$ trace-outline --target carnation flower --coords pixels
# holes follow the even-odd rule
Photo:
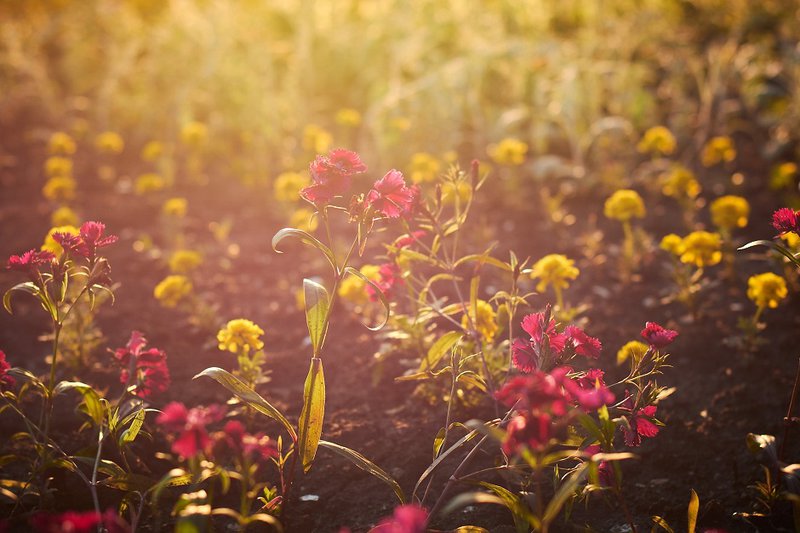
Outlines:
[[[564,386],[576,404],[586,411],[595,411],[604,405],[608,405],[614,403],[614,395],[606,386],[603,379],[604,375],[604,371],[597,369],[591,369],[578,379],[564,379]]]
[[[785,279],[773,273],[769,272],[751,276],[748,280],[748,285],[747,296],[759,309],[768,308],[776,308],[781,301],[788,295],[788,290]]]
[[[248,319],[239,318],[239,319],[230,320],[217,334],[217,339],[219,343],[219,350],[228,351],[235,354],[243,353],[247,354],[251,351],[261,350],[264,344],[260,337],[265,334],[263,329]]]
[[[207,449],[211,441],[207,431],[206,426],[222,419],[224,415],[224,409],[216,404],[206,407],[197,407],[187,410],[184,404],[177,402],[172,402],[166,405],[156,421],[167,433],[178,434],[172,444],[172,451],[185,458],[193,457]]]
[[[95,511],[69,511],[57,514],[45,513],[37,513],[31,519],[31,525],[35,533],[96,533],[100,525],[106,533],[130,533],[130,527],[117,513],[114,509],[110,508],[101,515]]]
[[[772,225],[778,231],[780,235],[791,232],[796,234],[800,234],[800,229],[798,225],[798,212],[790,208],[780,208],[773,213]]]
[[[575,353],[582,356],[596,359],[599,358],[602,347],[600,340],[594,337],[588,336],[581,328],[571,325],[566,328],[564,333],[569,339],[569,341],[575,351]]]
[[[380,265],[378,273],[379,279],[375,282],[376,284],[387,300],[393,300],[395,296],[395,290],[400,286],[404,285],[404,280],[400,275],[400,271],[396,264],[392,263],[385,263]],[[371,301],[376,301],[379,299],[373,286],[369,284],[366,289]]]
[[[655,351],[665,347],[673,342],[678,335],[677,331],[666,329],[654,322],[646,322],[646,327],[642,330],[641,335],[650,345]]]
[[[633,399],[629,397],[620,409],[626,410],[630,413],[624,417],[628,423],[621,426],[626,445],[634,447],[641,445],[642,437],[652,438],[658,434],[659,430],[658,426],[653,422],[657,408],[655,405],[651,405],[636,409],[632,407]]]
[[[385,173],[384,177],[376,181],[366,197],[367,205],[384,216],[390,218],[397,218],[410,209],[414,198],[414,194],[412,190],[406,186],[402,173],[394,169]]]
[[[6,359],[6,354],[0,349],[0,391],[5,390],[13,386],[16,382],[14,378],[7,373],[11,366]]]
[[[510,420],[506,429],[505,437],[502,443],[502,449],[505,454],[509,456],[514,455],[522,445],[535,450],[544,448],[554,436],[552,417],[547,413],[542,412],[532,413],[525,412],[514,417]]]
[[[222,431],[216,434],[214,448],[215,453],[220,452],[225,455],[231,451],[237,455],[241,455],[251,460],[257,460],[264,461],[279,456],[279,452],[273,443],[271,439],[262,432],[254,434],[247,433],[243,424],[237,420],[231,420],[226,423]]]
[[[13,255],[9,257],[7,264],[7,269],[24,272],[33,280],[37,279],[39,275],[41,266],[49,264],[56,259],[55,255],[50,251],[39,251],[32,249],[20,255]]]
[[[361,161],[357,153],[341,149],[330,151],[328,156],[319,155],[310,165],[312,184],[300,190],[300,194],[302,198],[317,206],[324,205],[330,202],[335,196],[344,194],[350,188],[353,175],[365,172],[367,167]]]
[[[426,510],[414,504],[406,504],[395,508],[393,516],[384,519],[374,528],[368,533],[425,533],[427,530],[428,515]]]
[[[546,341],[551,350],[558,354],[562,353],[565,347],[567,339],[566,335],[557,333],[555,319],[550,319],[546,327],[544,323],[545,319],[545,312],[540,312],[527,315],[523,318],[521,325],[524,331],[529,334],[532,345],[537,352],[541,350]]]
[[[169,370],[166,363],[166,352],[155,348],[145,349],[147,342],[143,334],[137,331],[133,331],[130,339],[124,348],[117,349],[114,353],[114,357],[122,368],[120,375],[120,382],[127,384],[132,387],[131,392],[136,396],[145,399],[167,390],[171,382]]]

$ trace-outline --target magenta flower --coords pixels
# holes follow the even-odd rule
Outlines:
[[[70,511],[58,514],[38,513],[31,518],[31,525],[36,533],[94,533],[98,532],[98,526],[103,525],[103,530],[109,533],[126,533],[131,530],[128,525],[113,509],[109,509],[101,515],[94,510],[82,512]]]
[[[331,150],[328,156],[318,155],[309,167],[312,180],[312,184],[300,190],[301,197],[317,206],[328,204],[335,196],[344,195],[350,188],[353,175],[365,172],[367,168],[361,161],[357,153],[341,149]]]
[[[216,404],[206,407],[197,407],[187,410],[184,404],[177,402],[172,402],[164,407],[163,411],[155,421],[163,427],[165,431],[178,434],[172,445],[172,451],[185,458],[191,458],[206,450],[211,442],[206,426],[222,419],[224,415],[224,409]]]
[[[565,334],[569,339],[574,349],[576,354],[595,359],[599,358],[602,347],[600,340],[588,335],[580,328],[571,324],[565,330]]]
[[[613,472],[610,463],[607,461],[601,461],[598,465],[598,481],[600,486],[609,487],[613,485]],[[596,444],[587,447],[583,452],[590,456],[590,457],[602,452],[600,445]]]
[[[792,232],[800,234],[800,229],[798,225],[798,212],[790,208],[780,208],[773,213],[772,222],[773,227],[777,230],[780,236],[788,232]]]
[[[615,398],[613,393],[607,388],[603,380],[604,372],[598,369],[591,369],[582,377],[576,380],[568,379],[564,381],[564,386],[575,402],[585,411],[595,411],[604,405],[608,405],[613,403]]]
[[[15,380],[12,376],[8,375],[8,371],[12,366],[7,362],[6,358],[6,354],[0,349],[0,391],[5,390],[11,387],[15,384]]]
[[[414,504],[407,504],[395,508],[393,515],[382,520],[375,528],[371,529],[369,533],[424,533],[427,529],[428,514],[426,510]]]
[[[658,350],[665,347],[673,342],[678,335],[677,331],[667,329],[654,322],[646,322],[646,327],[642,330],[641,335],[650,345],[653,350]]]
[[[411,189],[407,187],[401,172],[394,169],[392,169],[382,178],[376,181],[367,195],[366,200],[368,205],[378,212],[389,218],[396,218],[410,209],[414,199],[414,193]]]
[[[625,416],[627,423],[622,425],[622,429],[625,443],[629,446],[636,447],[640,445],[643,437],[651,438],[656,436],[659,431],[659,427],[653,422],[657,408],[654,404],[640,408],[633,408],[633,397],[629,397],[620,408],[627,411],[631,414]]]
[[[49,264],[56,259],[54,253],[47,251],[41,251],[32,249],[19,255],[13,255],[9,257],[7,264],[7,269],[23,272],[27,274],[34,280],[39,277],[40,267],[44,265]]]
[[[375,282],[387,300],[393,300],[395,296],[395,292],[398,287],[404,285],[404,281],[400,274],[400,269],[395,263],[385,263],[379,266],[379,280]],[[373,286],[368,284],[366,289],[371,301],[376,301],[379,299]]]
[[[224,454],[231,450],[236,454],[240,454],[250,459],[261,460],[266,460],[279,456],[278,450],[269,437],[262,432],[255,434],[251,434],[247,433],[243,424],[237,420],[231,420],[226,423],[222,431],[217,433],[215,445],[215,453],[220,452]]]
[[[530,374],[522,376],[517,376],[508,381],[495,395],[498,400],[508,407],[515,407],[520,410],[528,410],[549,411],[558,416],[564,415],[567,411],[569,398],[563,387],[569,368],[561,367],[554,370],[549,374],[539,371],[534,371]]]
[[[418,230],[411,233],[403,235],[395,240],[392,246],[398,250],[411,246],[418,242],[418,241],[428,233],[424,230]]]
[[[134,330],[126,347],[117,349],[114,353],[115,358],[122,368],[119,381],[133,387],[132,394],[144,399],[167,390],[171,382],[169,370],[166,363],[166,355],[164,351],[154,348],[144,350],[147,342],[142,333]]]
[[[524,331],[529,334],[534,349],[538,354],[546,340],[551,350],[560,355],[564,350],[567,339],[566,335],[557,333],[555,320],[551,318],[546,328],[544,324],[545,318],[545,312],[540,312],[527,315],[523,318],[521,325]]]
[[[509,456],[514,455],[519,449],[523,445],[535,450],[545,447],[555,435],[552,418],[549,414],[541,412],[532,413],[526,412],[511,419],[506,429],[506,434],[502,444],[502,448],[504,453]]]
[[[525,373],[530,373],[538,368],[538,357],[530,342],[522,339],[515,339],[512,344],[512,361],[514,366],[521,371]]]

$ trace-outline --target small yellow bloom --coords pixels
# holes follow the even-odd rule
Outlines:
[[[153,140],[148,142],[143,148],[141,152],[141,158],[143,161],[152,162],[156,161],[164,152],[164,148],[162,143],[158,141]]]
[[[662,193],[667,196],[679,200],[687,198],[692,199],[696,198],[701,191],[701,187],[692,171],[680,164],[675,164],[664,178],[662,189]]]
[[[73,168],[73,161],[69,158],[57,156],[50,156],[45,162],[45,172],[48,177],[67,176],[71,176]]]
[[[43,196],[47,199],[60,202],[67,201],[74,199],[77,185],[76,181],[71,176],[55,176],[48,180],[43,187],[42,192]]]
[[[748,285],[747,296],[752,301],[760,308],[776,308],[780,302],[788,295],[788,290],[784,278],[770,272],[751,276],[748,280]]]
[[[181,132],[181,141],[187,146],[193,148],[200,148],[206,143],[208,136],[208,129],[206,125],[197,121],[190,121],[183,126]]]
[[[636,191],[629,189],[621,189],[612,194],[606,201],[604,207],[604,213],[607,218],[614,219],[623,222],[628,221],[632,218],[643,218],[646,212],[644,203],[641,197]]]
[[[634,340],[625,344],[617,353],[617,363],[618,365],[631,358],[638,364],[650,347],[646,343]]]
[[[115,132],[108,131],[100,134],[95,138],[95,145],[98,150],[103,153],[117,154],[123,151],[124,147],[124,142],[121,136]]]
[[[695,231],[686,236],[683,240],[684,251],[680,258],[681,262],[694,265],[701,268],[718,264],[722,258],[721,245],[721,238],[720,234],[703,231]]]
[[[246,319],[241,318],[229,321],[217,334],[218,346],[220,350],[237,354],[242,352],[248,354],[251,350],[255,351],[263,349],[264,344],[260,337],[264,334],[264,330],[251,321]]]
[[[135,191],[137,195],[142,195],[163,190],[166,186],[165,180],[159,175],[155,173],[146,173],[141,175],[136,179],[135,186]]]
[[[356,127],[360,125],[362,120],[361,114],[358,110],[350,108],[343,108],[336,112],[335,120],[337,124],[347,127]]]
[[[726,136],[719,136],[710,139],[704,148],[702,155],[702,162],[704,166],[709,167],[713,166],[722,162],[732,162],[736,157],[736,150],[731,138]]]
[[[580,271],[575,265],[573,260],[562,254],[549,254],[537,261],[533,266],[530,274],[531,278],[540,280],[536,287],[537,291],[542,292],[546,290],[548,286],[552,285],[555,289],[566,289],[569,285],[569,280],[576,279]]]
[[[673,153],[677,144],[675,138],[668,128],[661,126],[656,126],[647,130],[638,144],[637,148],[640,153],[644,153],[656,155],[668,155]]]
[[[439,173],[441,168],[440,162],[432,155],[426,152],[419,152],[412,155],[409,173],[412,182],[416,183],[429,182],[435,180]]]
[[[469,305],[469,316],[473,325],[480,335],[488,342],[492,341],[499,328],[496,321],[496,314],[491,304],[483,300],[478,299],[476,302],[477,316],[473,307]],[[461,324],[463,328],[469,329],[469,321],[466,312],[462,319]]]
[[[788,232],[780,236],[781,238],[786,244],[790,249],[796,250],[800,245],[800,235],[793,232]]]
[[[154,295],[163,307],[170,308],[174,308],[188,296],[193,291],[193,286],[190,280],[186,277],[182,275],[169,275],[160,282],[154,289]]]
[[[64,132],[56,132],[51,135],[48,144],[48,152],[53,155],[62,155],[66,156],[73,155],[76,151],[76,144],[70,135]]]
[[[169,263],[169,268],[172,273],[179,274],[187,274],[195,269],[202,263],[203,257],[199,252],[192,250],[177,250],[170,256]]]
[[[314,216],[314,211],[307,208],[300,208],[295,210],[292,214],[289,222],[289,226],[298,229],[308,232],[312,232],[316,230],[319,222],[318,217]]]
[[[366,305],[369,301],[369,296],[366,290],[366,282],[362,279],[353,275],[345,277],[341,282],[338,291],[339,296],[355,305]],[[380,267],[376,265],[363,265],[360,270],[367,278],[374,281],[378,281],[380,277],[379,271]]]
[[[660,248],[678,257],[680,257],[684,253],[685,249],[682,238],[675,234],[668,234],[662,238],[660,244]]]
[[[331,135],[328,131],[317,125],[313,124],[309,124],[304,128],[302,144],[305,150],[318,154],[327,152],[331,147],[333,140]]]
[[[310,184],[310,178],[305,174],[294,172],[284,172],[276,178],[273,185],[275,198],[279,201],[288,203],[295,202],[300,200],[300,190]]]
[[[162,211],[165,215],[176,218],[182,218],[186,215],[188,204],[187,199],[180,197],[175,197],[167,200],[162,207]]]
[[[740,196],[728,195],[715,199],[710,206],[710,210],[713,224],[723,230],[731,230],[737,227],[742,228],[747,225],[750,211],[750,206],[746,199]]]
[[[78,216],[76,214],[69,206],[61,206],[54,211],[51,215],[51,222],[52,226],[77,226],[79,222]]]
[[[513,166],[518,166],[524,163],[526,155],[528,151],[528,145],[524,142],[515,138],[505,138],[498,143],[489,145],[487,152],[491,159],[497,164]]]
[[[75,235],[79,235],[79,229],[73,225],[61,225],[63,226],[52,227],[48,232],[41,247],[41,251],[50,251],[58,257],[60,257],[64,251],[62,247],[53,237],[53,233],[67,233]]]
[[[445,205],[454,205],[457,198],[463,207],[472,197],[472,188],[469,182],[462,180],[461,181],[453,182],[450,181],[443,183],[441,188],[442,194],[442,203]]]
[[[790,162],[784,162],[773,167],[771,171],[770,180],[770,188],[777,189],[789,188],[793,186],[798,172],[798,167],[796,163]]]

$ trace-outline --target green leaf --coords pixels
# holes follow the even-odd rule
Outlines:
[[[58,383],[54,390],[54,396],[69,390],[78,390],[82,395],[86,413],[96,425],[102,424],[105,418],[106,412],[100,397],[92,387],[82,382],[75,382],[63,381]]]
[[[468,262],[476,262],[481,265],[485,263],[507,272],[511,272],[511,267],[506,263],[488,255],[488,251],[483,254],[475,254],[464,256],[454,263],[453,268],[456,268],[461,265]]]
[[[577,486],[587,477],[589,463],[585,462],[574,469],[572,473],[560,486],[546,507],[543,519],[543,524],[549,524],[556,519],[563,506],[569,498],[574,496]]]
[[[279,410],[273,406],[259,394],[233,375],[225,370],[217,367],[210,367],[200,373],[195,375],[193,379],[203,376],[213,378],[241,400],[245,402],[257,411],[276,420],[282,424],[289,434],[293,441],[297,441],[297,434],[293,427]]]
[[[338,275],[339,271],[335,257],[333,253],[329,248],[307,232],[298,229],[290,228],[283,228],[276,233],[272,240],[272,246],[274,251],[278,253],[284,253],[278,249],[278,244],[286,238],[291,237],[297,238],[303,243],[314,247],[321,251],[328,261],[333,269],[334,273]]]
[[[306,320],[313,350],[313,357],[318,357],[323,346],[328,326],[327,321],[330,304],[330,298],[328,293],[324,286],[316,282],[309,279],[304,279],[303,282]]]
[[[16,291],[29,293],[38,299],[43,308],[46,310],[55,321],[58,317],[58,310],[52,305],[47,296],[37,285],[29,281],[27,282],[20,283],[12,287],[5,292],[3,298],[3,306],[9,314],[13,314],[11,303],[11,299],[12,293]]]
[[[505,506],[511,511],[515,524],[516,529],[520,533],[526,533],[532,527],[536,528],[538,525],[538,521],[523,498],[515,494],[504,487],[483,481],[477,483],[481,486],[491,491],[503,501]]]
[[[299,426],[299,450],[304,470],[308,472],[312,465],[321,438],[325,403],[325,386],[322,359],[312,358],[311,363],[304,387],[304,404],[300,415]]]
[[[390,315],[390,308],[389,303],[380,287],[359,270],[351,266],[345,267],[345,272],[354,275],[373,287],[375,295],[377,296],[383,305],[385,312],[385,316],[382,322],[376,326],[364,326],[373,331],[379,331],[387,322]]]
[[[119,476],[115,476],[109,477],[99,482],[100,484],[119,490],[128,491],[146,492],[156,484],[156,480],[146,476],[130,473]]]
[[[130,425],[121,435],[119,441],[121,446],[135,441],[144,422],[146,412],[144,408],[140,408],[136,413]]]
[[[792,262],[795,265],[800,267],[800,261],[795,254],[777,242],[766,240],[757,240],[748,243],[738,248],[737,251],[743,251],[758,246],[763,246],[775,249],[777,251]]]
[[[440,337],[430,348],[426,356],[420,364],[419,371],[433,368],[442,358],[462,337],[464,333],[453,331],[451,331]]]
[[[674,533],[674,531],[665,520],[661,517],[657,516],[654,516],[650,518],[656,526],[660,527],[669,533]]]
[[[699,510],[699,498],[696,492],[692,488],[688,510],[688,533],[694,533],[696,528],[696,524]]]
[[[401,504],[407,503],[404,494],[398,482],[382,469],[358,452],[349,448],[324,440],[320,440],[319,445],[334,452],[347,459],[357,467],[373,475],[388,485],[394,492],[397,496]]]
[[[444,443],[444,438],[446,434],[446,428],[443,427],[439,429],[434,439],[433,448],[433,459],[436,459]]]

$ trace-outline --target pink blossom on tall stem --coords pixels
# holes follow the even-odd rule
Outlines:
[[[646,327],[642,330],[641,335],[650,345],[653,349],[658,350],[663,348],[672,343],[678,335],[677,331],[667,329],[654,322],[646,322]]]
[[[46,251],[41,251],[32,249],[19,255],[13,255],[9,257],[7,264],[7,269],[26,273],[34,281],[39,278],[40,268],[44,265],[50,264],[55,260],[55,256],[52,252]]]
[[[172,402],[166,405],[156,421],[160,425],[169,433],[179,433],[172,445],[172,451],[185,458],[191,458],[206,450],[211,442],[205,426],[223,419],[224,409],[216,404],[206,407],[197,407],[187,410],[184,404],[177,402]]]
[[[623,424],[621,427],[626,445],[634,447],[641,445],[642,437],[653,438],[659,433],[659,427],[653,422],[657,409],[656,405],[650,405],[640,408],[635,408],[633,399],[630,395],[620,408],[630,414],[625,416],[628,425]]]
[[[357,153],[342,149],[334,149],[326,156],[318,155],[309,167],[312,180],[312,184],[300,190],[301,197],[318,207],[328,204],[336,196],[343,195],[350,189],[353,175],[365,172],[367,168],[360,159]]]
[[[375,528],[371,529],[369,533],[424,533],[427,529],[428,514],[426,510],[414,504],[407,504],[395,508],[393,515],[382,520]]]
[[[156,348],[144,349],[147,342],[142,333],[134,330],[129,341],[125,347],[117,349],[114,353],[115,358],[122,368],[120,375],[120,382],[133,386],[132,394],[141,398],[148,398],[155,394],[161,393],[167,390],[171,382],[169,370],[166,363],[166,353]]]
[[[545,317],[546,313],[540,312],[527,315],[523,319],[521,324],[524,331],[530,335],[530,339],[534,348],[538,351],[546,339],[551,350],[558,354],[562,353],[566,345],[567,336],[564,334],[557,333],[555,320],[551,318],[545,328]]]
[[[402,173],[392,168],[384,177],[376,181],[366,197],[367,204],[376,211],[389,218],[398,218],[402,214],[410,209],[414,199],[414,194],[413,190],[406,186]]]
[[[792,232],[800,234],[800,221],[798,218],[798,212],[790,208],[780,208],[773,213],[772,220],[772,225],[780,235],[790,232]]]
[[[395,292],[398,287],[403,285],[404,281],[400,274],[400,269],[395,263],[385,263],[379,266],[379,280],[375,282],[387,300],[393,300],[395,296]],[[379,298],[373,286],[367,285],[367,292],[371,301],[377,301]]]
[[[574,349],[576,354],[595,359],[599,358],[602,347],[600,340],[594,337],[589,336],[580,328],[573,325],[565,327],[565,333]]]
[[[0,391],[6,390],[14,385],[16,382],[14,378],[7,373],[11,366],[6,359],[6,354],[0,349]]]
[[[95,511],[69,511],[57,514],[43,513],[37,513],[31,519],[31,526],[36,533],[94,533],[98,532],[98,526],[102,525],[104,531],[108,533],[126,533],[130,531],[130,527],[113,509],[109,509],[101,515]]]
[[[607,388],[603,380],[604,372],[599,369],[591,369],[582,377],[575,380],[567,379],[564,382],[564,387],[572,397],[579,407],[586,411],[595,411],[604,405],[608,405],[613,403],[615,398],[613,393]]]

